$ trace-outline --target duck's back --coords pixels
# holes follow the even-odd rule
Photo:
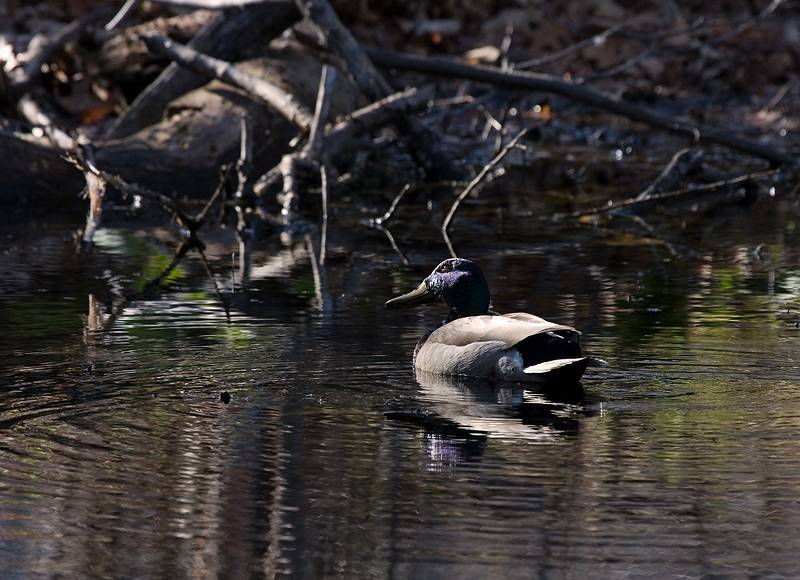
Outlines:
[[[571,327],[552,323],[533,315],[525,313],[512,313],[504,315],[484,315],[461,318],[446,324],[432,332],[416,354],[415,365],[417,369],[438,374],[449,375],[492,376],[500,374],[504,378],[518,380],[530,380],[522,373],[526,365],[523,359],[524,345],[533,342],[535,337],[551,333],[573,344],[579,356],[578,332]]]

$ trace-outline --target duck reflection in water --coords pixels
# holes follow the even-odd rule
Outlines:
[[[482,378],[444,376],[416,370],[416,379],[420,386],[418,407],[386,412],[387,418],[419,427],[423,431],[431,468],[445,470],[465,461],[476,460],[482,456],[491,439],[501,439],[545,443],[578,434],[582,418],[599,414],[602,410],[602,401],[587,396],[572,384],[568,390],[539,390],[528,385],[492,382]]]

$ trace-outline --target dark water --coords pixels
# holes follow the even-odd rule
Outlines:
[[[112,312],[118,290],[140,286],[170,260],[159,231],[101,230],[96,253],[79,258],[72,249],[69,224],[4,225],[0,253],[0,577],[5,578],[557,578],[795,578],[800,576],[800,357],[796,344],[800,279],[798,211],[784,204],[766,202],[754,208],[723,212],[701,222],[670,227],[667,243],[611,228],[553,233],[533,219],[495,217],[470,230],[460,223],[455,242],[461,253],[480,261],[495,292],[494,306],[499,311],[527,310],[583,329],[586,349],[609,360],[611,368],[589,371],[583,398],[564,400],[521,389],[413,376],[409,358],[419,336],[443,315],[436,307],[386,313],[381,306],[386,297],[411,288],[445,254],[434,230],[398,220],[397,242],[408,251],[413,267],[404,269],[380,232],[331,225],[326,266],[314,269],[308,251],[316,240],[263,244],[255,256],[252,292],[234,294],[230,324],[195,258],[174,273],[172,290]],[[219,284],[230,291],[229,241],[222,237],[209,244]]]

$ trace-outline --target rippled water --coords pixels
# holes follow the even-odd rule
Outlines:
[[[583,329],[586,349],[610,361],[610,369],[589,370],[583,397],[558,398],[528,390],[414,375],[409,360],[418,337],[444,314],[435,307],[387,312],[381,306],[386,297],[411,288],[445,253],[434,233],[395,235],[414,265],[405,269],[380,233],[330,226],[327,265],[314,269],[309,255],[315,240],[264,243],[255,256],[252,291],[230,294],[231,267],[225,238],[210,243],[214,272],[233,304],[229,323],[197,259],[188,261],[175,273],[170,291],[114,309],[120,289],[135,287],[170,260],[154,232],[105,228],[91,256],[75,256],[68,225],[4,226],[0,253],[0,577],[5,578],[480,578],[800,577],[800,353],[796,347],[800,264],[797,210],[777,204],[723,214],[674,236],[668,244],[614,231],[579,229],[554,236],[529,219],[460,231],[459,251],[480,261],[495,292],[494,306],[499,311],[527,310]]]

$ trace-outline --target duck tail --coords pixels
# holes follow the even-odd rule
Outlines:
[[[527,374],[546,375],[565,372],[574,373],[579,377],[590,363],[590,357],[581,357],[577,358],[565,358],[546,361],[524,368],[523,372]]]

